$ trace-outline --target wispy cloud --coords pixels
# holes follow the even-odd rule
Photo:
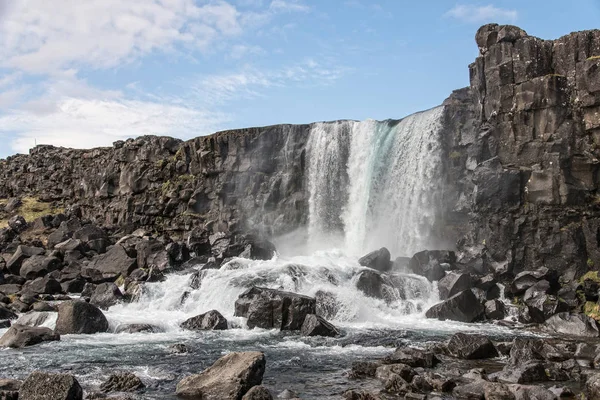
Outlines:
[[[471,23],[507,22],[515,22],[518,17],[518,13],[516,10],[499,8],[492,5],[480,6],[459,4],[454,7],[445,13],[445,17],[455,18],[464,22]]]
[[[302,2],[298,0],[273,0],[270,5],[270,9],[275,11],[294,12],[306,12],[310,11],[310,7]]]

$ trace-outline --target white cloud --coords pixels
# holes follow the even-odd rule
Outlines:
[[[306,12],[310,11],[310,7],[297,0],[273,0],[270,5],[270,9],[279,12],[281,11],[286,12]]]
[[[447,17],[455,18],[468,23],[484,23],[508,21],[513,22],[517,20],[518,16],[518,12],[515,10],[498,8],[492,5],[481,6],[469,5],[457,5],[444,14]]]
[[[234,59],[238,59],[247,58],[247,56],[256,55],[260,55],[265,53],[265,51],[262,47],[253,45],[245,45],[240,44],[232,46],[229,56]]]
[[[12,3],[3,13],[3,17],[0,21],[0,65],[30,72],[52,72],[67,67],[84,65],[99,68],[113,67],[159,50],[169,51],[180,45],[203,49],[221,37],[228,37],[239,34],[242,30],[239,21],[239,13],[234,6],[222,1],[199,6],[192,0],[85,0],[23,0]]]

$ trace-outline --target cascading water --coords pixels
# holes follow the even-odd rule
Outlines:
[[[349,121],[314,124],[308,146],[310,206],[309,232],[311,237],[318,237],[325,231],[331,233],[332,221],[342,220],[336,232],[343,237],[344,249],[347,254],[359,255],[384,245],[395,255],[409,256],[420,250],[432,247],[435,216],[440,200],[440,135],[442,108],[438,108],[412,115],[400,121]]]

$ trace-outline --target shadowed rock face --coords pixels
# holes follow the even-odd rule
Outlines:
[[[469,66],[471,86],[455,91],[444,103],[442,136],[445,209],[440,211],[437,229],[451,243],[457,240],[457,262],[476,268],[478,272],[511,275],[543,266],[564,272],[566,278],[578,277],[592,266],[600,266],[600,209],[596,206],[600,161],[600,30],[576,32],[555,40],[540,40],[513,26],[489,24],[479,29],[475,39],[481,55]],[[104,226],[143,227],[176,236],[200,226],[213,233],[255,228],[273,236],[305,225],[308,217],[308,197],[305,155],[311,125],[278,125],[222,132],[185,141],[164,137],[146,136],[114,143],[113,147],[82,150],[38,146],[28,155],[16,155],[0,162],[0,198],[31,196],[63,206],[78,206],[82,216]],[[443,273],[438,267],[431,279],[438,280]]]

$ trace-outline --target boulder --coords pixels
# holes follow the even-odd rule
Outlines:
[[[90,268],[99,270],[104,276],[114,276],[118,275],[127,276],[136,268],[137,264],[136,258],[130,257],[122,246],[117,244],[113,246],[105,253],[95,257],[92,260],[89,265]]]
[[[117,285],[111,282],[106,282],[100,284],[96,286],[92,295],[91,294],[90,303],[102,309],[107,309],[112,306],[118,303],[123,299],[123,295],[117,286]]]
[[[435,356],[433,352],[409,347],[398,347],[394,353],[384,358],[384,364],[404,364],[414,368],[418,367],[429,368],[433,368],[439,361]]]
[[[103,382],[100,386],[100,390],[105,393],[114,392],[133,392],[141,389],[145,387],[144,383],[135,374],[127,372],[119,373],[111,374],[107,380]]]
[[[35,371],[28,376],[19,389],[19,399],[36,400],[83,400],[83,391],[76,378],[68,374],[57,374]]]
[[[0,319],[3,320],[8,320],[17,319],[17,315],[13,312],[11,311],[2,304],[0,304]]]
[[[444,277],[439,280],[438,285],[439,294],[441,300],[445,300],[461,292],[472,288],[473,283],[469,274],[449,272]]]
[[[537,400],[556,400],[557,398],[555,394],[550,390],[540,386],[513,384],[508,386],[509,389],[514,396],[514,400],[528,400],[532,399]]]
[[[258,386],[253,386],[242,398],[242,400],[273,400],[273,398],[269,390],[263,386],[261,385],[256,385]]]
[[[499,300],[490,300],[485,302],[484,306],[485,310],[485,315],[487,319],[492,320],[500,320],[504,319],[506,313],[504,303]]]
[[[383,272],[389,271],[392,265],[390,251],[384,247],[380,249],[373,251],[362,257],[358,261],[360,265],[366,267],[377,270]]]
[[[22,289],[22,285],[20,284],[16,284],[8,283],[6,284],[0,285],[0,293],[4,293],[3,294],[8,296],[19,293]]]
[[[45,253],[43,248],[21,245],[19,245],[14,253],[11,258],[7,261],[6,266],[7,270],[12,274],[19,275],[20,269],[23,261],[28,258],[35,255],[41,255]]]
[[[340,304],[335,294],[327,291],[320,290],[315,293],[316,305],[316,314],[326,319],[333,319],[337,314],[340,308]]]
[[[587,381],[586,382],[586,389],[589,395],[589,399],[600,399],[600,373],[589,374]]]
[[[546,320],[545,325],[549,331],[570,336],[589,337],[596,338],[600,336],[598,325],[596,321],[584,314],[574,314],[566,312],[562,312],[555,315]]]
[[[186,377],[177,384],[176,390],[176,394],[181,397],[188,398],[200,398],[204,400],[237,400],[241,398],[253,387],[262,383],[262,379],[265,369],[265,358],[263,353],[259,352],[233,352],[219,359],[210,367],[199,374]]]
[[[13,324],[4,334],[0,339],[0,346],[15,348],[21,348],[47,341],[55,341],[60,340],[60,336],[58,334],[54,334],[51,329],[42,327],[34,327],[17,324]]]
[[[425,277],[430,281],[438,281],[444,277],[447,271],[442,266],[442,264],[451,265],[456,262],[455,252],[442,250],[427,250],[415,254],[409,261],[408,268],[414,273]]]
[[[391,285],[384,279],[384,275],[377,271],[371,270],[363,270],[357,275],[356,284],[357,288],[368,297],[389,301],[393,298],[390,294]]]
[[[32,280],[39,277],[42,277],[53,271],[60,269],[61,265],[61,261],[55,257],[48,257],[40,255],[35,255],[23,261],[19,272],[20,276],[28,280]]]
[[[88,224],[75,231],[72,236],[73,239],[78,240],[82,243],[88,243],[94,240],[103,239],[107,241],[108,237],[105,231],[97,226],[92,224]]]
[[[397,363],[399,364],[393,364],[377,366],[374,376],[384,384],[389,380],[395,375],[399,376],[407,382],[411,382],[416,373],[413,368],[405,364]]]
[[[265,288],[257,287],[252,287],[241,294],[235,303],[235,316],[238,316],[247,318],[247,324],[250,329],[256,327],[269,329],[276,328],[282,330],[299,330],[308,314],[316,314],[316,300],[310,297],[288,292]]]
[[[526,362],[524,361],[516,365],[505,366],[503,370],[498,373],[490,375],[490,379],[493,379],[503,383],[523,383],[544,382],[549,380],[544,364],[537,362]]]
[[[160,271],[168,269],[170,260],[164,244],[154,239],[144,240],[136,244],[135,248],[137,253],[137,266],[141,269],[156,269]]]
[[[381,365],[380,363],[367,361],[356,361],[351,364],[351,369],[348,376],[352,379],[360,379],[370,377],[375,377],[376,371]]]
[[[258,235],[250,234],[246,235],[243,235],[239,238],[236,237],[235,244],[230,245],[223,253],[223,258],[238,257],[259,260],[270,260],[276,255],[276,249],[273,243]]]
[[[27,282],[22,288],[22,292],[27,293],[31,295],[40,294],[58,294],[62,293],[62,288],[60,283],[49,275]]]
[[[47,322],[50,319],[56,317],[56,312],[42,311],[31,311],[27,313],[20,316],[15,323],[16,324],[35,327],[40,326]]]
[[[116,328],[115,333],[156,333],[163,332],[163,329],[157,326],[149,324],[123,324],[125,325],[120,325]]]
[[[339,330],[332,324],[327,321],[323,318],[317,315],[313,314],[307,314],[300,330],[303,336],[327,336],[332,337],[339,336],[340,334]]]
[[[81,301],[68,301],[58,305],[58,316],[56,324],[55,332],[62,335],[67,334],[91,334],[101,332],[106,332],[108,329],[108,322],[102,312],[94,305]]]
[[[426,318],[433,318],[441,320],[453,320],[463,322],[473,322],[481,319],[486,311],[471,290],[466,290],[457,294],[443,302],[432,306],[426,313]]]
[[[216,310],[212,310],[205,313],[188,319],[181,324],[181,328],[189,330],[199,331],[202,330],[224,330],[228,329],[228,323],[226,319]]]
[[[493,343],[486,337],[482,335],[458,333],[455,333],[450,339],[447,346],[448,350],[452,356],[463,359],[483,359],[497,357],[499,355]]]
[[[548,281],[551,287],[554,288],[558,285],[558,274],[554,271],[552,271],[545,267],[543,267],[533,271],[524,271],[516,275],[510,287],[511,292],[515,295],[520,295],[527,291],[531,287],[535,285],[539,281],[544,280]]]

